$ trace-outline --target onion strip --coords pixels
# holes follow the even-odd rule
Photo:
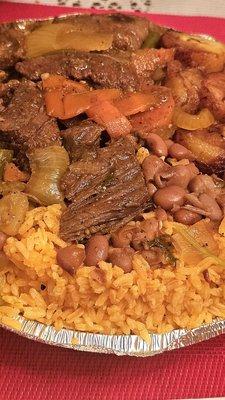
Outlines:
[[[184,111],[180,108],[176,107],[174,110],[173,118],[172,119],[174,124],[179,128],[185,129],[188,130],[194,130],[203,129],[207,128],[215,122],[214,116],[212,114],[207,108],[202,109],[198,114],[193,115],[188,113]]]
[[[188,229],[183,225],[179,223],[175,222],[173,222],[173,227],[174,231],[178,233],[194,248],[204,257],[210,257],[218,264],[223,267],[225,267],[225,260],[223,260],[216,256],[207,249],[200,244],[194,237],[190,232],[191,231],[188,227]]]

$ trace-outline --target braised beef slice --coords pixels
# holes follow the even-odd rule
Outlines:
[[[18,61],[22,58],[24,51],[24,37],[23,32],[16,28],[10,26],[10,24],[2,24],[0,27],[0,69],[7,69],[12,66]]]
[[[75,161],[81,158],[83,154],[87,153],[89,150],[94,148],[100,144],[100,136],[103,130],[103,128],[90,120],[85,120],[63,131],[62,132],[63,142],[64,146],[68,152],[72,160]]]
[[[48,116],[45,111],[43,99],[41,91],[33,82],[26,81],[21,83],[15,90],[10,103],[0,114],[0,141],[6,143],[8,147],[15,149],[17,153],[25,153],[30,149],[47,146],[55,143],[59,143],[59,130],[56,121]]]
[[[78,80],[87,80],[96,87],[120,88],[123,90],[140,90],[150,84],[154,83],[153,78],[156,71],[160,68],[166,67],[174,58],[174,53],[173,49],[140,49],[134,52],[122,51],[116,51],[112,50],[102,53],[92,52],[88,53],[84,52],[79,52],[65,51],[59,54],[53,54],[43,57],[39,57],[21,62],[16,65],[16,70],[28,78],[34,80],[38,80],[43,73],[60,74]]]
[[[124,90],[128,90],[137,89],[139,85],[139,79],[133,66],[130,62],[130,55],[124,52],[120,52],[115,55],[104,53],[91,53],[66,51],[59,54],[54,54],[27,60],[16,64],[16,70],[26,77],[32,80],[38,80],[43,73],[58,74],[74,78],[78,80],[85,79],[89,80],[96,85],[109,88],[113,87],[120,88]]]
[[[147,19],[117,14],[113,14],[111,15],[77,15],[65,18],[56,19],[51,22],[54,23],[62,23],[76,24],[77,29],[83,30],[86,26],[89,32],[105,32],[113,34],[113,41],[112,48],[123,50],[135,50],[141,47],[142,44],[148,34],[151,24]],[[26,34],[30,31],[32,31],[44,24],[50,24],[50,21],[44,22],[28,22],[27,23],[17,24],[19,23],[7,24],[2,24],[0,27],[0,68],[5,69],[13,66],[18,61],[26,57],[25,40]]]
[[[0,100],[1,104],[5,106],[8,105],[11,100],[15,90],[20,84],[21,83],[17,80],[13,79],[5,83],[0,83]]]
[[[136,159],[133,145],[126,137],[115,142],[104,148],[98,149],[94,155],[92,152],[88,163],[86,158],[72,164],[63,179],[62,185],[65,195],[72,203],[62,214],[60,228],[60,234],[63,239],[67,241],[71,241],[83,238],[97,232],[107,233],[116,229],[120,226],[126,223],[140,213],[147,205],[148,199],[148,195],[140,165]]]

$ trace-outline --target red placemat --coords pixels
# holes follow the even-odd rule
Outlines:
[[[180,350],[166,353],[147,359],[83,353],[49,346],[28,340],[0,329],[0,400],[120,400],[162,400],[188,398],[217,397],[225,395],[225,339],[224,335],[212,340]],[[225,41],[224,20],[216,18],[167,16],[154,15],[150,18],[156,22],[191,32],[205,32]],[[7,21],[22,18],[44,17],[79,10],[77,9],[28,5],[0,2],[0,21]]]
[[[149,14],[151,20],[162,25],[175,28],[189,32],[196,33],[206,33],[215,37],[225,42],[225,20],[221,18],[201,17],[194,17],[171,15],[167,15]],[[50,16],[55,16],[63,13],[80,12],[81,9],[68,7],[47,6],[15,3],[8,3],[0,0],[0,22],[7,21],[12,21],[16,19],[27,18],[42,18]],[[90,12],[90,9],[82,9],[83,12]],[[99,13],[104,12],[100,10],[94,10]],[[140,14],[145,15],[142,13],[137,13]]]
[[[161,400],[204,397],[217,397],[225,395],[225,337],[222,336],[212,340],[180,350],[170,352],[149,358],[121,357],[109,355],[85,353],[49,346],[28,340],[7,332],[0,330],[0,346],[1,350],[0,363],[0,400],[11,400],[157,400]]]

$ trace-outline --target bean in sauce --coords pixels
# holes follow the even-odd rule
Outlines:
[[[130,246],[130,244],[132,240],[134,232],[134,228],[136,228],[132,225],[125,225],[125,226],[119,229],[114,233],[113,233],[111,237],[112,243],[114,247],[124,248]]]
[[[153,266],[161,263],[162,259],[163,256],[161,251],[159,250],[161,249],[157,249],[153,250],[154,249],[150,250],[145,250],[141,252],[142,257],[146,260],[149,265],[149,266]]]
[[[109,261],[114,265],[116,265],[123,269],[125,273],[131,272],[131,271],[133,268],[132,263],[132,259],[135,252],[134,249],[130,248],[113,248],[110,250],[109,257]]]
[[[106,236],[100,234],[96,234],[89,239],[85,247],[86,253],[86,255],[85,264],[89,266],[95,266],[97,265],[99,261],[104,261],[106,260],[108,256],[109,246],[108,240]]]
[[[183,166],[184,165],[179,165],[172,167],[171,172],[171,178],[167,181],[166,185],[168,186],[175,185],[185,188],[187,188],[188,185],[193,176],[197,174],[198,173],[198,169],[190,164],[189,165]]]
[[[173,158],[177,159],[178,160],[186,159],[190,160],[194,160],[194,157],[192,153],[187,148],[180,144],[176,143],[172,143],[169,147],[169,155]]]
[[[146,157],[142,164],[143,171],[146,181],[148,182],[154,179],[155,174],[159,172],[169,168],[169,167],[163,160],[158,157],[154,155],[148,155],[150,156]]]
[[[77,268],[81,266],[85,258],[85,252],[84,248],[79,247],[75,244],[73,244],[66,247],[58,249],[56,259],[57,257],[57,263],[66,271],[72,275],[73,275]]]
[[[175,206],[182,206],[184,203],[184,197],[186,193],[186,191],[182,188],[179,186],[173,185],[171,186],[165,187],[160,189],[154,194],[153,198],[156,205],[163,208],[165,210],[171,210]]]
[[[150,147],[154,154],[158,156],[159,157],[163,157],[161,156],[167,157],[168,153],[167,145],[166,144],[164,140],[158,135],[154,133],[151,133],[146,137],[146,141],[147,143]]]
[[[148,184],[147,182],[147,187],[148,193],[150,196],[151,198],[157,190],[156,186],[152,183],[150,181]]]
[[[211,195],[214,195],[218,193],[218,189],[217,189],[215,184],[211,176],[205,175],[198,175],[193,178],[192,179],[189,184],[189,189],[192,193],[193,192],[198,195],[204,193]]]
[[[222,211],[219,206],[215,199],[210,196],[207,194],[204,193],[199,196],[199,201],[201,202],[202,208],[210,215],[208,215],[211,220],[214,221],[219,221],[221,220],[223,216]]]
[[[194,224],[199,221],[200,221],[202,217],[198,214],[192,211],[184,209],[181,208],[174,213],[174,220],[185,225],[190,225]]]
[[[7,239],[7,235],[5,233],[1,232],[0,233],[0,250],[2,250]]]

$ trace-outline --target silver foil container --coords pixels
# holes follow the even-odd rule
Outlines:
[[[56,331],[54,327],[41,324],[35,321],[29,321],[20,316],[16,319],[21,322],[22,326],[20,331],[11,328],[1,323],[0,326],[29,339],[48,344],[82,351],[101,353],[114,354],[122,356],[125,355],[143,357],[151,356],[168,351],[185,347],[217,336],[225,332],[225,321],[216,320],[212,323],[190,330],[180,329],[182,330],[174,330],[168,333],[162,334],[150,334],[151,344],[149,345],[139,337],[135,335],[108,335],[84,332],[75,331],[64,329]]]
[[[142,357],[152,356],[163,352],[181,348],[215,337],[221,334],[225,333],[225,321],[217,320],[210,324],[206,324],[191,330],[182,329],[163,334],[149,334],[151,341],[150,345],[136,335],[108,335],[76,331],[65,329],[58,331],[52,326],[48,326],[35,321],[30,321],[21,316],[15,319],[21,323],[21,330],[16,330],[0,322],[0,327],[4,328],[10,331],[32,340],[56,346],[82,351],[101,353]],[[75,13],[56,17],[34,20],[21,20],[9,23],[0,24],[10,28],[15,26],[19,29],[24,30],[26,26],[32,27],[33,23],[43,21],[62,20],[67,17],[75,15]],[[207,35],[198,35],[214,41],[215,39]]]

